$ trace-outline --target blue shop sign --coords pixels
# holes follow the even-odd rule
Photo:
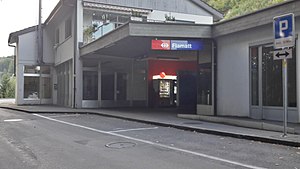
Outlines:
[[[202,50],[203,48],[203,43],[202,41],[192,40],[171,40],[171,50]]]

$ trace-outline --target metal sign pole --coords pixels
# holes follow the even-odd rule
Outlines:
[[[283,87],[283,109],[284,107],[283,116],[283,134],[282,138],[287,136],[287,127],[288,115],[287,117],[288,109],[288,84],[287,63],[287,59],[291,59],[292,57],[292,49],[288,49],[291,47],[295,46],[295,18],[293,13],[283,15],[274,17],[273,19],[274,41],[274,48],[277,49],[281,49],[281,51],[274,52],[274,60],[278,60],[282,59],[282,77],[283,83],[282,81]]]
[[[284,122],[283,127],[284,125],[283,133],[283,137],[286,137],[287,135],[287,113],[288,109],[287,111],[288,103],[288,88],[287,84],[288,80],[287,69],[287,59],[283,59],[282,61],[282,65],[283,81],[283,103],[284,111],[283,124]]]

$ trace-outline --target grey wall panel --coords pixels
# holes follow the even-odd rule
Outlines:
[[[217,105],[218,115],[241,116],[250,117],[249,100],[249,92],[250,88],[249,83],[250,78],[249,75],[249,44],[254,43],[264,42],[268,39],[272,39],[272,25],[262,27],[258,27],[254,29],[223,36],[217,39],[218,51],[217,68],[218,66],[217,75]]]
[[[130,35],[133,36],[140,36],[161,37],[173,37],[194,38],[211,38],[211,26],[188,25],[184,25],[164,24],[146,24],[134,23],[130,23]]]

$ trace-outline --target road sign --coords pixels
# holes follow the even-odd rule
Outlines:
[[[284,15],[275,17],[273,22],[274,28],[274,48],[276,49],[292,47],[295,45],[295,38],[294,34],[295,30],[294,14],[288,14]]]
[[[274,51],[274,60],[290,59],[292,59],[292,49],[283,49],[285,50],[280,50]]]

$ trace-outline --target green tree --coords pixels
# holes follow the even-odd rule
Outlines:
[[[238,16],[246,14],[257,10],[262,9],[275,4],[278,3],[286,1],[284,0],[202,0],[207,3],[224,14],[225,15],[225,19],[227,19]]]
[[[8,73],[13,74],[14,72],[14,58],[11,56],[7,57],[0,57],[0,74],[1,72],[4,73]]]
[[[0,98],[14,98],[15,96],[15,77],[11,77],[8,73],[6,73],[2,75],[0,86]]]

